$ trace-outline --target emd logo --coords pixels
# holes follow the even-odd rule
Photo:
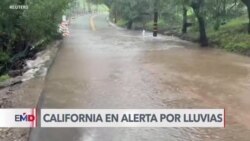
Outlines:
[[[28,115],[25,113],[24,113],[20,115],[15,115],[15,121],[18,122],[31,122],[35,121],[35,115],[30,114]]]

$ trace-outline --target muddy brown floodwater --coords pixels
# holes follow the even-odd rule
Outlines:
[[[42,104],[42,108],[77,108],[92,109],[97,108],[101,109],[114,108],[132,108],[136,109],[145,108],[160,108],[164,109],[171,108],[226,108],[226,128],[66,128],[68,129],[56,128],[46,129],[42,128],[33,130],[31,136],[31,141],[167,141],[246,141],[250,140],[250,97],[250,58],[214,49],[200,48],[198,45],[169,36],[160,36],[156,38],[151,37],[151,33],[147,33],[143,38],[140,31],[129,31],[109,25],[106,20],[107,15],[100,15],[95,17],[94,22],[96,30],[92,31],[89,25],[90,14],[85,16],[79,17],[72,22],[70,36],[63,41],[62,47],[48,75],[44,92],[44,100]]]

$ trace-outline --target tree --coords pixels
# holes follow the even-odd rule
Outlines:
[[[250,0],[242,0],[242,2],[246,5],[248,13],[249,22],[248,27],[248,32],[250,35]]]
[[[91,3],[93,1],[89,0],[86,0],[87,4],[87,8],[89,13],[91,13],[92,12]]]
[[[187,20],[187,16],[188,8],[187,10],[188,0],[181,0],[182,10],[182,15],[183,19],[182,26],[182,33],[187,33],[188,24]]]
[[[159,21],[158,20],[158,25],[160,30],[169,30],[168,34],[169,33],[175,33],[180,31],[183,33],[187,33],[188,26],[192,26],[192,32],[199,31],[199,41],[203,47],[208,45],[208,39],[206,30],[210,30],[214,29],[216,33],[216,31],[220,30],[220,27],[235,18],[241,17],[244,9],[243,6],[246,5],[249,13],[250,5],[250,0],[240,0],[244,3],[242,3],[238,0],[158,0],[159,4],[157,8]],[[127,28],[130,30],[135,22],[137,26],[138,21],[144,28],[144,23],[148,23],[145,25],[153,25],[152,21],[154,16],[154,4],[155,0],[104,0],[104,2],[110,9],[110,16],[115,17],[115,21],[127,21]],[[248,30],[250,33],[250,13],[249,15],[249,24]],[[146,15],[150,18],[145,20],[144,15]],[[152,26],[148,28],[152,31]]]
[[[206,29],[204,15],[203,16],[204,12],[204,0],[192,0],[191,4],[191,8],[192,7],[198,21],[199,27],[200,37],[199,39],[202,46],[206,46],[208,45],[208,41],[206,33]]]
[[[59,35],[58,31],[58,25],[61,21],[61,18],[63,14],[65,9],[69,6],[69,4],[72,0],[39,0],[2,0],[0,6],[0,49],[1,47],[0,54],[6,54],[12,59],[7,63],[15,63],[14,58],[18,60],[25,58],[28,54],[32,46],[33,45],[42,40],[50,40],[54,38]],[[14,5],[25,4],[29,6],[29,9],[9,9],[10,5]],[[2,72],[2,69],[0,69],[0,72]]]

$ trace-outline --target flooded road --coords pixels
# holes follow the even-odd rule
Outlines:
[[[64,40],[60,51],[56,59],[54,64],[49,72],[44,90],[44,100],[42,104],[42,108],[73,108],[92,109],[96,108],[101,109],[120,109],[124,108],[137,109],[143,108],[151,109],[158,108],[162,109],[175,108],[226,108],[226,128],[68,128],[34,129],[31,135],[31,141],[153,141],[185,141],[189,140],[196,141],[250,141],[250,100],[250,58],[241,56],[214,49],[201,49],[195,44],[184,41],[174,37],[166,36],[160,36],[156,38],[151,37],[151,33],[146,33],[146,37],[142,37],[142,33],[138,31],[129,31],[109,25],[106,20],[107,15],[100,15],[93,18],[93,23],[90,20],[91,15],[86,15],[78,18],[72,22],[71,27],[70,36]],[[94,22],[94,27],[90,27]]]

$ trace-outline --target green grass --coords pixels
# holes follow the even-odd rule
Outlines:
[[[222,26],[219,31],[214,31],[210,30],[208,31],[208,35],[210,39],[211,42],[217,45],[217,47],[225,49],[229,51],[235,52],[247,55],[250,55],[250,36],[247,32],[247,28],[248,20],[246,17],[241,17],[232,20],[225,25]]]
[[[172,30],[180,27],[175,26],[179,24],[174,23],[176,24],[166,21],[162,20],[164,19],[159,19],[158,22],[158,29],[161,30]],[[145,26],[146,26],[146,29],[152,31],[153,29],[153,21],[149,21],[151,22],[147,22]]]
[[[6,81],[6,80],[10,79],[9,75],[7,74],[0,76],[0,82]]]
[[[250,56],[250,35],[247,33],[248,19],[246,15],[241,17],[233,19],[224,25],[222,25],[218,31],[215,31],[212,26],[207,27],[207,34],[210,44],[216,47],[224,49],[231,52],[234,52]],[[194,42],[196,38],[197,42],[199,37],[198,25],[195,24],[195,25],[189,28],[188,33],[184,36],[186,36],[190,37],[187,39],[193,39]]]
[[[126,27],[126,25],[128,21],[121,19],[119,19],[116,24],[121,27]]]

